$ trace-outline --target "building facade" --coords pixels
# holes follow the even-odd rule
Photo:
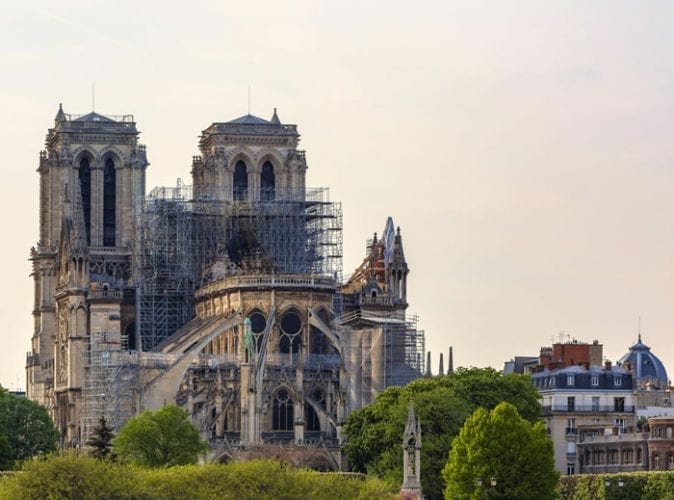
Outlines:
[[[585,429],[617,429],[621,434],[636,427],[635,406],[636,399],[632,385],[632,374],[623,368],[608,365],[601,367],[571,366],[550,371],[546,370],[535,373],[532,377],[541,399],[542,416],[554,445],[555,466],[561,474],[574,474],[580,471],[577,453],[578,434]]]
[[[327,190],[306,188],[307,163],[296,126],[281,123],[275,110],[270,121],[249,115],[227,122],[216,122],[203,131],[199,142],[200,154],[192,160],[192,185],[155,189],[145,195],[146,152],[132,116],[110,117],[94,113],[82,116],[67,115],[60,107],[40,160],[40,237],[31,254],[35,292],[35,327],[27,360],[27,394],[50,410],[61,433],[62,446],[82,446],[99,417],[104,416],[117,428],[139,411],[169,403],[182,404],[214,447],[224,449],[269,443],[340,443],[342,421],[351,410],[370,403],[386,386],[403,384],[423,374],[424,336],[407,312],[407,266],[400,231],[389,218],[381,235],[368,242],[364,262],[348,280],[342,281],[342,231],[341,204],[329,201]]]

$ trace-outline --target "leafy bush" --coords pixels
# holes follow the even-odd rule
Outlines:
[[[587,474],[562,477],[558,491],[560,498],[564,500],[655,500],[674,500],[674,472],[654,471],[643,472],[608,474]]]
[[[26,462],[19,473],[0,479],[0,498],[9,498],[19,500],[58,499],[65,498],[75,500],[94,498],[101,500],[122,498],[135,500],[176,499],[277,499],[344,499],[397,498],[397,490],[376,479],[337,473],[321,473],[314,471],[298,469],[271,460],[222,464],[178,466],[160,469],[152,469],[126,464],[118,464],[97,460],[91,457],[71,454]]]

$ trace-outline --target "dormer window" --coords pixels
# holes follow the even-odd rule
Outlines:
[[[567,385],[568,387],[572,387],[575,386],[575,376],[573,375],[567,375]]]
[[[615,387],[619,387],[622,386],[622,378],[619,376],[615,376],[614,379],[614,385]]]
[[[599,385],[599,379],[598,375],[592,375],[591,380],[591,385],[596,387],[597,386]]]

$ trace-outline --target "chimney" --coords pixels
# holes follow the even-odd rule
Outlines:
[[[441,352],[439,356],[440,356],[439,361],[439,370],[438,374],[441,376],[445,375],[444,374],[444,368],[443,353]]]
[[[610,371],[612,368],[612,364],[610,360],[606,360],[604,366],[604,368],[606,371]]]
[[[427,352],[426,369],[426,376],[430,377],[432,375],[431,372],[431,352],[429,351]]]

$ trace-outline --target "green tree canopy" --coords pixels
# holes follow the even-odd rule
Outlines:
[[[531,423],[519,415],[516,407],[503,401],[490,412],[480,407],[466,421],[459,434],[453,441],[449,459],[442,473],[446,482],[445,499],[474,499],[481,498],[533,500],[555,499],[559,475],[554,467],[553,447],[542,422]],[[491,485],[493,477],[495,484]]]
[[[478,407],[493,408],[502,401],[511,402],[526,419],[532,422],[539,421],[540,409],[537,392],[528,376],[513,374],[505,376],[493,369],[461,368],[447,376],[417,379],[404,387],[391,387],[379,395],[371,406],[350,413],[345,429],[347,439],[344,449],[352,470],[375,474],[397,484],[402,484],[402,438],[409,400],[413,399],[422,426],[421,477],[424,494],[427,498],[441,498],[444,488],[441,473],[449,452],[452,440],[458,433],[465,420]]]
[[[58,442],[58,432],[46,409],[34,401],[12,395],[7,390],[0,388],[0,469],[7,469],[12,467],[14,463],[42,453],[47,453],[55,450]]]
[[[206,443],[200,439],[198,431],[191,423],[186,411],[174,405],[167,405],[154,413],[146,411],[128,421],[113,440],[113,450],[116,456],[122,460],[136,463],[140,465],[155,467],[179,465],[184,465],[197,462],[199,454],[206,451],[208,447]]]

